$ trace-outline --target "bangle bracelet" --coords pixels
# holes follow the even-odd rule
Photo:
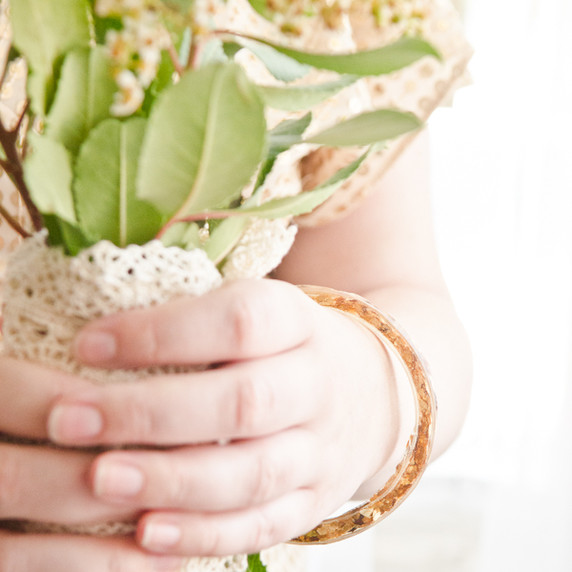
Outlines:
[[[325,520],[311,531],[290,541],[295,544],[324,544],[339,541],[364,531],[391,514],[403,501],[418,483],[428,463],[434,436],[436,405],[428,374],[422,359],[405,336],[395,325],[393,320],[383,315],[375,307],[359,296],[321,287],[309,286],[299,286],[303,291],[319,304],[349,314],[370,330],[385,347],[389,347],[406,368],[412,391],[416,399],[416,412],[415,429],[409,440],[404,456],[396,468],[394,473],[383,488],[373,495],[369,501],[337,517]]]

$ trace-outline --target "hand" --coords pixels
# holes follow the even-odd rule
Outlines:
[[[139,383],[97,387],[84,383],[66,385],[51,408],[48,423],[51,438],[66,445],[137,444],[170,446],[165,451],[114,451],[103,454],[91,463],[90,484],[102,507],[130,514],[146,511],[139,524],[138,541],[149,550],[166,554],[213,555],[255,551],[309,530],[350,497],[382,465],[392,446],[393,434],[387,362],[374,337],[346,317],[319,306],[289,284],[265,280],[233,283],[198,299],[181,299],[160,307],[117,315],[91,324],[77,338],[76,353],[84,362],[109,368],[169,364],[194,365],[207,362],[219,367],[198,373],[159,376]]]
[[[173,364],[218,364],[204,372],[164,376],[135,384],[124,384],[74,392],[61,398],[50,416],[51,437],[61,443],[75,445],[120,443],[170,446],[168,451],[113,451],[98,458],[91,473],[94,492],[101,500],[148,513],[140,521],[138,540],[148,549],[159,552],[195,555],[216,555],[256,551],[307,531],[346,501],[381,466],[393,444],[392,420],[386,357],[373,336],[345,316],[317,305],[295,287],[278,281],[238,281],[197,299],[180,299],[164,306],[119,314],[88,325],[77,339],[76,355],[87,364],[112,368]]]
[[[138,515],[133,510],[106,504],[93,496],[87,477],[96,455],[81,452],[0,442],[0,519],[24,519],[70,525],[79,523],[114,521],[134,518]],[[183,562],[181,558],[159,557],[143,553],[133,540],[121,539],[100,539],[58,535],[20,535],[0,530],[0,572],[140,572],[180,572]],[[0,432],[37,440],[47,439],[47,417],[53,404],[60,396],[91,387],[87,381],[48,368],[0,357]]]

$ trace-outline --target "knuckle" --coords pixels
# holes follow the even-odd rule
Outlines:
[[[131,443],[136,442],[142,444],[148,444],[156,441],[159,434],[159,425],[146,400],[144,392],[138,393],[133,391],[128,399],[121,400],[121,409],[115,418],[120,420],[119,437]]]
[[[255,346],[255,337],[260,316],[254,299],[244,294],[240,294],[235,296],[230,305],[228,316],[230,343],[235,347],[238,352],[246,353],[252,350]]]
[[[221,556],[225,554],[223,539],[217,526],[212,525],[201,527],[199,541],[198,552],[200,555],[211,556]]]
[[[279,478],[279,472],[275,463],[269,457],[261,456],[256,460],[253,472],[255,476],[252,482],[252,489],[250,495],[250,505],[258,505],[273,498],[277,489]]]
[[[137,360],[151,365],[160,364],[162,356],[161,353],[161,337],[157,330],[157,325],[153,319],[134,320],[130,325],[127,338],[129,340],[137,339],[138,344],[128,343],[128,347],[137,350]]]
[[[268,385],[253,372],[243,374],[237,381],[235,388],[233,422],[233,430],[237,436],[252,436],[260,433],[263,429],[263,423],[267,414],[272,411],[273,403],[272,393]]]
[[[252,550],[257,551],[266,548],[275,544],[278,542],[277,525],[274,519],[269,514],[267,511],[261,508],[255,512],[255,518],[252,530]]]
[[[181,509],[188,508],[194,487],[194,484],[188,474],[176,469],[175,467],[171,467],[168,480],[166,482],[166,490],[167,498],[165,501],[168,505],[174,508]]]

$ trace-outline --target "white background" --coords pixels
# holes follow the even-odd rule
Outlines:
[[[476,53],[471,65],[473,85],[458,92],[452,109],[440,109],[432,119],[434,211],[443,267],[460,314],[472,340],[475,374],[472,406],[463,433],[454,446],[431,466],[418,489],[395,514],[377,526],[374,533],[356,537],[353,553],[337,546],[324,571],[379,572],[572,572],[572,385],[571,381],[572,317],[572,0],[464,0],[466,29]],[[373,555],[376,565],[366,563]]]
[[[572,395],[570,351],[572,347],[572,2],[568,0],[466,0],[466,31],[476,51],[471,67],[474,85],[458,93],[453,109],[443,109],[432,119],[435,217],[443,267],[460,314],[471,336],[475,362],[473,404],[463,433],[454,447],[431,467],[427,481],[405,516],[379,533],[379,570],[385,572],[513,572],[572,572]],[[418,526],[420,545],[406,542],[407,528]]]

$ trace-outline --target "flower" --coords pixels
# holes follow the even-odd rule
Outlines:
[[[119,117],[123,117],[128,116],[136,112],[141,106],[145,98],[144,90],[140,82],[134,73],[129,70],[122,70],[116,75],[116,80],[119,90],[115,95],[111,110],[112,115]]]
[[[159,238],[165,245],[188,249],[201,248],[226,276],[265,275],[278,264],[295,239],[291,218],[312,211],[366,160],[368,146],[417,128],[421,124],[412,115],[391,110],[352,110],[342,90],[363,85],[363,81],[347,76],[347,55],[332,51],[316,60],[309,43],[287,53],[288,42],[275,21],[266,22],[261,37],[244,38],[252,22],[264,17],[244,0],[29,0],[11,5],[15,47],[35,77],[21,121],[28,145],[18,148],[16,139],[0,125],[0,143],[12,169],[26,175],[19,187],[36,230],[43,228],[43,220],[50,220],[50,243],[73,255],[104,239],[122,247]],[[316,187],[303,192],[297,162],[312,148],[357,146],[365,153]],[[315,22],[314,18],[349,18],[353,5],[371,5],[373,0],[358,3],[347,0],[278,0],[266,3],[269,11],[282,17]],[[43,34],[55,45],[68,46],[49,67],[38,56],[36,31],[31,13],[35,4],[51,10],[52,17],[43,23]],[[369,54],[352,53],[360,76],[375,76],[387,68],[384,47],[378,61]],[[404,62],[436,53],[427,43],[407,40],[390,47],[389,54],[402,51]],[[335,100],[342,109],[324,129],[317,119]],[[247,12],[243,27],[226,27],[223,20],[235,18],[237,9]],[[37,86],[53,86],[54,113],[46,109],[46,92]],[[55,192],[50,165],[57,165],[62,175]],[[366,121],[370,126],[363,138],[355,126]],[[197,29],[200,18],[210,21],[213,27]],[[276,30],[278,39],[267,39],[266,30]],[[65,103],[73,99],[69,117],[65,114]],[[16,220],[9,220],[11,226],[24,235]],[[293,83],[305,73],[309,81]],[[253,64],[264,73],[251,74]],[[270,111],[278,121],[269,123]],[[61,78],[54,73],[62,68]]]
[[[97,13],[105,16],[109,15],[120,16],[123,28],[119,30],[111,29],[106,32],[105,43],[114,65],[115,76],[119,90],[112,108],[112,114],[118,117],[128,116],[136,112],[144,102],[144,90],[148,88],[156,78],[161,60],[161,53],[169,44],[169,36],[155,11],[151,10],[144,10],[145,6],[143,0],[122,0],[118,3],[111,0],[99,0],[96,6]]]

